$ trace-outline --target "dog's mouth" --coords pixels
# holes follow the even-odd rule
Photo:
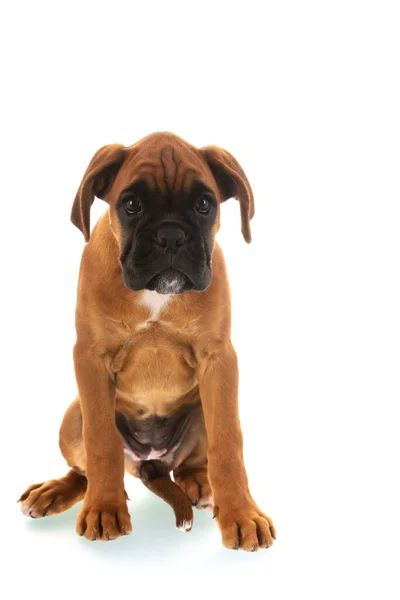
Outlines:
[[[152,277],[146,286],[146,289],[152,290],[160,294],[178,294],[193,289],[194,285],[187,275],[176,269],[172,268],[168,268]]]

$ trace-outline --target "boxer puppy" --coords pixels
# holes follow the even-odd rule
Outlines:
[[[220,225],[220,204],[233,196],[240,202],[241,230],[247,243],[251,241],[250,220],[254,214],[253,193],[245,174],[234,156],[215,145],[198,149],[171,133],[155,133],[128,147],[118,144],[104,146],[94,155],[84,175],[73,204],[71,219],[86,239],[80,268],[76,314],[77,338],[73,354],[79,395],[65,413],[60,432],[60,449],[71,470],[60,479],[30,486],[20,498],[23,513],[35,518],[58,514],[83,499],[77,522],[77,533],[90,540],[109,540],[132,532],[124,487],[124,471],[131,473],[174,508],[177,526],[186,531],[192,527],[192,506],[211,509],[222,533],[222,543],[228,548],[252,551],[271,546],[276,533],[272,522],[259,508],[250,494],[243,458],[242,437],[238,413],[238,363],[231,341],[230,291],[224,259],[215,237]],[[96,195],[110,206],[90,234],[90,209]]]

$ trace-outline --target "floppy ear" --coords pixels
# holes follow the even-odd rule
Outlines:
[[[110,188],[124,160],[126,149],[122,144],[112,144],[104,146],[97,151],[90,162],[83,177],[74,201],[71,214],[71,221],[83,233],[86,243],[90,238],[90,209],[95,197],[103,199]]]
[[[208,164],[216,181],[223,201],[233,197],[237,199],[240,203],[241,225],[241,230],[244,238],[247,243],[251,242],[250,220],[254,217],[254,198],[250,184],[242,168],[236,159],[227,151],[216,146],[207,146],[199,149]]]

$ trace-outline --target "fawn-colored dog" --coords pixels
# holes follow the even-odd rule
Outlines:
[[[178,528],[190,530],[193,518],[192,505],[212,510],[222,533],[223,544],[229,548],[253,551],[271,546],[276,534],[271,520],[258,507],[249,492],[242,450],[242,436],[238,414],[238,363],[231,341],[230,291],[223,255],[214,237],[219,228],[220,203],[234,196],[240,202],[241,226],[245,241],[251,242],[250,221],[255,212],[251,187],[239,163],[230,153],[213,145],[198,149],[171,133],[154,133],[128,148],[117,144],[102,147],[91,160],[79,188],[72,209],[71,221],[83,232],[86,241],[80,269],[76,315],[77,340],[74,349],[74,362],[79,395],[66,412],[60,431],[60,448],[71,469],[64,478],[30,486],[20,499],[23,513],[35,518],[61,513],[83,498],[76,531],[89,540],[108,540],[130,533],[131,526],[124,487],[124,470],[140,478],[146,486],[173,506]],[[90,235],[90,208],[96,196],[107,201],[109,207]]]

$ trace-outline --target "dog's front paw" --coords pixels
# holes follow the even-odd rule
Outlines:
[[[239,507],[231,508],[227,505],[222,504],[214,507],[214,515],[217,521],[222,534],[222,539],[223,545],[227,548],[236,550],[240,549],[248,551],[256,551],[262,548],[267,548],[271,546],[276,536],[276,531],[271,519],[260,510],[254,502],[247,502]]]
[[[100,540],[104,541],[116,539],[121,536],[128,535],[132,530],[130,516],[127,507],[126,502],[108,503],[99,502],[87,502],[85,501],[77,519],[76,531],[79,535],[84,537],[89,540]]]

